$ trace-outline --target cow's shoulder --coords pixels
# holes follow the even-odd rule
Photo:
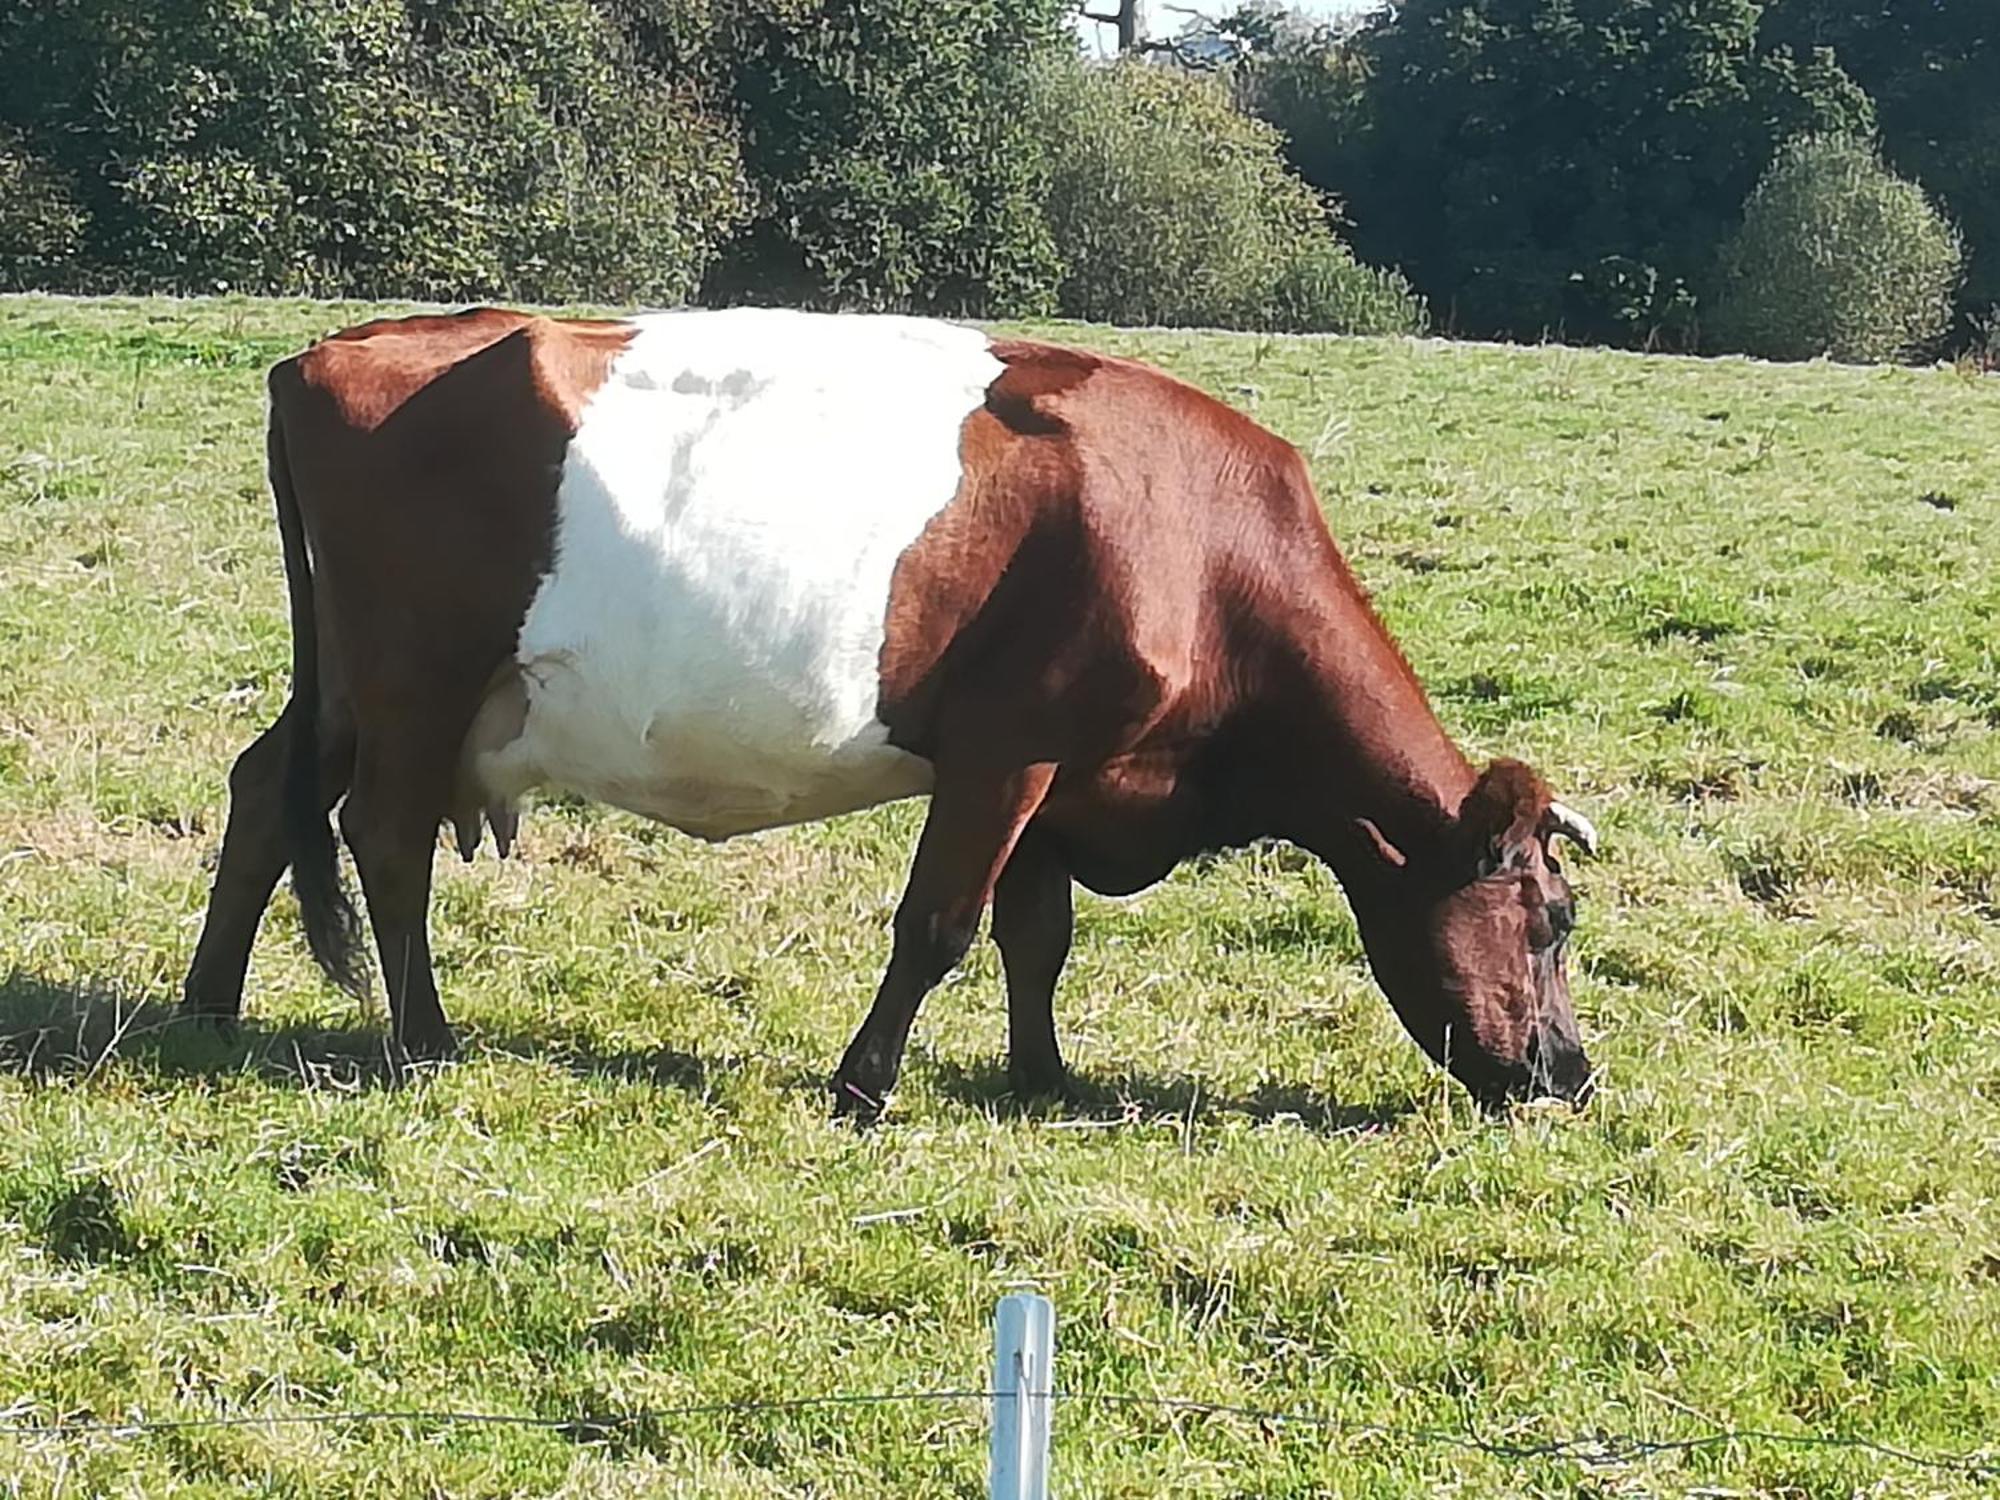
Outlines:
[[[1304,539],[1318,548],[1326,530],[1306,460],[1293,444],[1237,407],[1157,367],[1132,359],[1031,340],[997,340],[992,347],[1004,370],[989,390],[983,418],[988,440],[977,447],[1009,469],[1047,477],[1061,470],[1062,484],[1029,486],[1057,494],[1091,514],[1093,529],[1121,534],[1130,546],[1203,546],[1216,556],[1242,548],[1283,552]]]
[[[1197,443],[1223,442],[1259,454],[1292,455],[1291,446],[1247,415],[1191,383],[1140,360],[1036,340],[1002,338],[990,347],[1005,369],[989,394],[988,409],[1023,431],[1063,429],[1100,440],[1117,432],[1177,431]]]

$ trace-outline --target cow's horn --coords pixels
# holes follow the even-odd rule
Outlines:
[[[1544,820],[1544,827],[1548,833],[1566,836],[1581,847],[1588,854],[1594,856],[1598,849],[1598,838],[1596,830],[1589,820],[1575,810],[1561,803],[1551,803]]]

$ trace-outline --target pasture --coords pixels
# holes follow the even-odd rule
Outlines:
[[[276,533],[262,473],[262,370],[308,339],[373,311],[348,304],[0,299],[0,1423],[426,1408],[566,1418],[700,1402],[983,1386],[992,1299],[1024,1280],[1055,1298],[1064,1389],[1213,1401],[1526,1443],[1585,1435],[1850,1434],[1929,1453],[1996,1452],[2000,1387],[2000,382],[1943,371],[1757,366],[1563,350],[1053,328],[1055,336],[1147,357],[1250,410],[1307,452],[1335,531],[1453,730],[1476,753],[1528,756],[1604,833],[1602,857],[1572,866],[1582,896],[1572,983],[1602,1087],[1587,1111],[1535,1107],[1489,1122],[1419,1056],[1372,985],[1331,876],[1282,846],[1206,861],[1127,902],[1083,897],[1057,1017],[1084,1101],[1021,1110],[1006,1096],[999,966],[989,944],[927,1002],[888,1123],[871,1134],[832,1126],[821,1086],[873,992],[919,806],[712,846],[583,804],[532,806],[514,862],[440,860],[434,948],[464,1061],[392,1088],[371,1025],[310,968],[287,895],[266,918],[236,1042],[171,1024],[221,831],[228,761],[282,706],[290,662]],[[681,1417],[608,1430],[382,1423],[0,1437],[0,1494],[983,1495],[985,1414],[963,1400]],[[1400,1437],[1080,1400],[1056,1413],[1056,1481],[1063,1496],[1961,1494],[1977,1481],[1862,1449],[1740,1441],[1616,1461],[1513,1459]]]

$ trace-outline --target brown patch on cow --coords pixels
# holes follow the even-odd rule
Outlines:
[[[478,701],[431,704],[425,687],[446,666],[453,679],[482,686],[513,649],[533,593],[553,564],[556,485],[582,409],[632,332],[619,324],[565,322],[487,309],[455,315],[373,323],[325,341],[273,371],[272,393],[313,554],[320,614],[344,659],[371,664],[358,683],[363,717],[405,712],[409,698],[456,717],[461,738]]]
[[[891,584],[878,711],[896,744],[933,759],[942,743],[971,733],[1012,762],[1062,764],[1041,819],[1064,838],[1081,878],[1098,887],[1136,888],[1195,851],[1276,833],[1322,849],[1336,840],[1313,817],[1342,778],[1364,781],[1356,797],[1392,796],[1382,825],[1399,842],[1434,844],[1474,780],[1336,549],[1297,450],[1207,394],[1141,364],[1027,341],[994,344],[1005,369],[963,428],[961,489],[899,560]]]
[[[338,642],[337,656],[368,667],[348,674],[351,712],[364,745],[385,738],[452,746],[449,802],[437,810],[455,824],[461,853],[476,845],[483,818],[504,855],[517,827],[512,807],[481,807],[462,772],[468,757],[517,736],[525,720],[525,694],[508,667],[534,593],[553,565],[556,499],[562,464],[584,408],[633,334],[629,325],[561,320],[482,308],[456,315],[375,322],[329,339],[272,372],[273,397],[314,558],[315,588],[323,635]]]
[[[531,389],[511,394],[512,399],[532,394],[541,405],[565,418],[569,435],[575,432],[585,400],[604,380],[610,363],[632,338],[630,325],[610,321],[556,320],[502,309],[477,307],[452,314],[378,320],[333,334],[287,364],[296,366],[307,384],[330,394],[347,425],[361,431],[373,431],[418,393],[473,356],[502,339],[522,335],[532,344]]]
[[[1298,451],[1224,404],[1158,370],[1093,354],[1013,340],[992,346],[1005,368],[963,428],[960,490],[897,562],[888,607],[878,710],[894,742],[934,761],[941,789],[985,766],[991,785],[1020,766],[1055,768],[1018,839],[1038,867],[1052,863],[1101,893],[1141,890],[1192,854],[1274,835],[1307,847],[1333,864],[1354,906],[1376,974],[1415,1038],[1487,1099],[1514,1091],[1578,1093],[1588,1082],[1560,960],[1570,897],[1541,840],[1550,791],[1528,766],[1501,760],[1478,776],[1438,723],[1423,690],[1333,541]],[[1037,978],[1018,986],[1008,957],[1016,1071],[1047,1073],[1055,1044],[1042,1036],[1052,965],[1025,959]],[[844,1084],[889,1077],[870,1048],[908,1019],[884,998],[841,1068]],[[927,886],[913,875],[905,909],[956,911],[968,889]],[[995,916],[1032,953],[1060,952],[1061,934]],[[899,932],[898,958],[933,941]],[[966,839],[971,820],[955,818],[950,838]]]

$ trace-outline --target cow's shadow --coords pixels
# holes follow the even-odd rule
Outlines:
[[[272,1083],[351,1090],[402,1086],[436,1071],[436,1064],[410,1063],[393,1055],[378,1015],[322,1024],[272,1023],[249,1015],[224,1032],[166,1003],[102,983],[55,981],[19,971],[0,976],[0,1070],[42,1081],[93,1076],[115,1062],[128,1062],[165,1077],[197,1077],[240,1071]],[[498,1036],[476,1033],[467,1038],[467,1056],[503,1054],[556,1066],[582,1077],[605,1077],[702,1093],[744,1061],[669,1048],[607,1049],[570,1035]]]
[[[57,981],[18,971],[0,976],[0,1071],[43,1081],[88,1078],[121,1061],[167,1078],[246,1073],[275,1084],[351,1091],[405,1086],[436,1069],[398,1061],[388,1046],[377,1016],[322,1024],[272,1023],[248,1016],[226,1034],[166,1003],[105,983]],[[1237,1117],[1263,1123],[1289,1120],[1320,1134],[1364,1133],[1390,1127],[1417,1107],[1409,1098],[1355,1104],[1329,1099],[1301,1087],[1269,1082],[1244,1095],[1219,1088],[1197,1075],[1165,1077],[1127,1071],[1076,1071],[1069,1095],[1058,1100],[1018,1098],[998,1061],[969,1065],[913,1047],[904,1078],[950,1102],[1001,1119],[1034,1119],[1056,1126],[1112,1128],[1177,1120],[1190,1127]],[[787,1091],[825,1093],[829,1072],[788,1069],[768,1059],[706,1054],[667,1047],[623,1049],[562,1030],[499,1036],[473,1030],[466,1036],[468,1057],[504,1055],[563,1069],[579,1077],[609,1079],[706,1095],[734,1073],[759,1072]]]
[[[0,1070],[42,1081],[93,1076],[118,1063],[132,1063],[161,1076],[195,1077],[240,1070],[274,1081],[357,1087],[397,1081],[399,1076],[377,1030],[337,1025],[244,1023],[227,1034],[184,1013],[176,1006],[106,982],[54,980],[18,970],[0,977]]]
[[[967,1067],[949,1059],[931,1057],[924,1065],[930,1087],[947,1099],[1003,1119],[1031,1118],[1058,1126],[1110,1128],[1180,1122],[1188,1127],[1215,1123],[1234,1117],[1262,1124],[1288,1120],[1318,1134],[1363,1134],[1392,1127],[1419,1107],[1411,1097],[1351,1103],[1328,1098],[1301,1086],[1266,1081],[1247,1094],[1218,1086],[1195,1074],[1168,1077],[1133,1071],[1072,1069],[1069,1092],[1059,1098],[1022,1098],[1013,1094],[1004,1066],[990,1062]]]

